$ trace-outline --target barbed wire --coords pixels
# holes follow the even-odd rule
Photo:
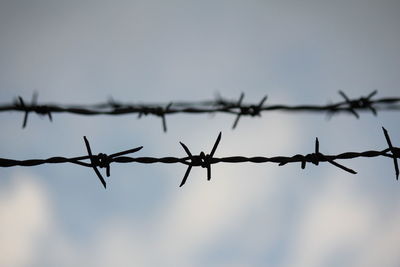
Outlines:
[[[360,152],[346,152],[334,155],[328,155],[320,152],[318,137],[315,141],[314,152],[307,154],[298,154],[291,156],[281,156],[267,157],[261,156],[247,157],[241,156],[219,157],[213,157],[221,140],[221,131],[219,134],[209,154],[202,151],[199,155],[193,155],[190,150],[184,143],[180,142],[186,154],[186,157],[163,157],[159,158],[153,157],[128,157],[126,155],[138,152],[143,148],[142,146],[108,155],[104,153],[93,155],[89,140],[84,136],[85,147],[87,151],[87,155],[69,158],[63,157],[53,157],[45,159],[13,160],[15,159],[0,158],[0,167],[5,167],[24,166],[28,167],[46,164],[52,164],[71,163],[90,168],[91,167],[102,184],[106,189],[106,182],[98,168],[106,168],[106,177],[110,177],[110,167],[111,163],[130,163],[151,164],[155,163],[174,164],[178,163],[188,166],[179,187],[181,187],[185,184],[193,167],[201,167],[207,169],[207,180],[211,180],[211,165],[219,163],[243,163],[247,162],[256,163],[276,163],[281,166],[291,163],[300,163],[303,170],[308,162],[318,166],[319,163],[326,162],[345,171],[354,174],[358,172],[337,162],[337,160],[353,159],[363,157],[373,158],[376,157],[387,157],[393,159],[396,178],[398,181],[399,173],[399,168],[397,160],[400,156],[400,148],[393,146],[387,130],[382,126],[383,131],[388,147],[382,150],[371,150]]]
[[[138,119],[144,116],[151,115],[161,118],[164,132],[168,131],[167,130],[166,116],[179,113],[194,114],[198,114],[211,113],[209,114],[222,113],[231,114],[236,116],[232,128],[236,128],[240,119],[242,116],[255,117],[260,117],[262,113],[274,111],[303,112],[324,112],[331,116],[339,112],[346,112],[353,115],[358,119],[360,111],[370,111],[376,116],[379,110],[400,110],[400,97],[394,97],[372,99],[377,93],[377,89],[368,95],[357,98],[350,98],[342,91],[338,92],[344,100],[325,105],[286,105],[280,104],[270,105],[266,105],[267,96],[264,96],[257,104],[249,104],[243,103],[244,93],[242,93],[237,101],[227,100],[219,96],[215,100],[209,101],[187,102],[173,102],[157,104],[156,103],[136,104],[125,104],[111,99],[106,103],[91,105],[72,105],[50,104],[38,104],[37,101],[38,96],[35,92],[30,104],[25,102],[22,97],[18,97],[15,103],[0,105],[0,112],[15,111],[24,113],[22,128],[26,128],[29,114],[34,113],[47,116],[52,122],[54,113],[65,113],[88,116],[101,115],[110,115],[114,116],[128,114],[138,114]]]

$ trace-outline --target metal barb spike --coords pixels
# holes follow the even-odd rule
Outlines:
[[[91,166],[98,177],[100,181],[106,190],[106,183],[103,177],[97,168],[97,166],[94,160],[90,146],[88,139],[84,135],[84,139],[87,150],[91,164]]]
[[[348,106],[348,111],[352,113],[358,120],[359,118],[359,117],[358,113],[354,110],[352,102],[343,91],[339,90],[339,94],[344,98],[346,103],[347,103],[349,107]]]
[[[395,168],[396,180],[398,180],[399,176],[399,168],[397,158],[395,154],[395,151],[391,141],[387,130],[383,127],[382,127],[385,137],[386,140],[388,144],[390,150],[391,150],[393,157],[394,166]]]

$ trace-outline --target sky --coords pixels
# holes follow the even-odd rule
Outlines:
[[[400,184],[395,178],[392,160],[376,158],[340,162],[359,172],[355,176],[328,164],[308,165],[303,171],[298,164],[279,166],[272,164],[214,164],[211,182],[206,180],[206,169],[194,168],[185,186],[178,188],[187,167],[180,165],[113,164],[105,191],[91,169],[69,164],[6,168],[0,169],[0,266],[274,266],[279,267],[360,266],[400,266],[397,243],[400,239]],[[236,100],[244,91],[245,102],[256,103],[268,94],[267,104],[323,104],[342,100],[337,90],[342,90],[354,98],[367,95],[376,89],[379,97],[399,96],[400,71],[400,3],[396,1],[124,1],[100,1],[0,0],[0,103],[11,103],[18,95],[28,101],[36,91],[39,103],[92,104],[112,99],[134,103],[207,100],[219,95]],[[135,115],[88,117],[54,113],[52,124],[47,118],[31,114],[26,129],[21,129],[24,114],[13,112],[1,113],[0,157],[21,159],[87,155],[82,136],[88,136],[94,153],[110,153],[144,145],[138,156],[186,156],[178,142],[183,141],[194,153],[210,150],[219,132],[223,136],[215,156],[268,156],[313,153],[315,137],[319,138],[321,152],[329,154],[387,148],[381,126],[387,128],[395,146],[399,146],[400,129],[396,112],[382,111],[376,117],[365,111],[358,120],[349,114],[340,114],[328,120],[324,114],[269,112],[258,118],[242,117],[236,130],[231,129],[234,117],[226,114],[208,115],[174,115],[167,117],[168,133],[163,133],[160,118],[148,116],[138,120]]]

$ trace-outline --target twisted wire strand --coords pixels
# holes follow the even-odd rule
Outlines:
[[[110,167],[111,163],[128,163],[151,164],[157,163],[170,164],[182,164],[188,166],[179,187],[181,187],[185,184],[193,167],[201,167],[207,169],[207,180],[211,180],[211,165],[221,163],[245,163],[247,162],[259,164],[264,163],[275,163],[281,166],[291,163],[300,163],[303,170],[308,162],[316,165],[326,162],[349,173],[356,174],[356,171],[337,162],[337,160],[347,160],[357,158],[366,158],[385,157],[393,159],[396,178],[398,181],[399,173],[399,169],[397,159],[400,158],[400,147],[393,147],[388,131],[382,126],[383,131],[388,147],[381,150],[371,150],[360,152],[346,152],[334,155],[330,155],[321,153],[319,147],[319,141],[317,137],[315,143],[314,152],[307,154],[298,154],[291,156],[277,156],[269,157],[261,156],[247,157],[243,156],[213,157],[221,140],[222,135],[220,132],[217,138],[210,153],[201,152],[199,155],[193,155],[190,150],[184,143],[179,142],[187,155],[184,157],[130,157],[126,155],[138,152],[143,148],[142,146],[108,155],[104,153],[93,155],[89,140],[84,136],[84,140],[88,155],[70,158],[62,157],[53,157],[45,159],[39,159],[17,160],[4,158],[0,158],[0,167],[8,167],[23,166],[28,167],[46,164],[53,164],[70,163],[79,165],[85,167],[92,168],[102,185],[106,188],[106,182],[98,168],[106,168],[106,176],[110,177]]]
[[[243,103],[244,93],[241,94],[238,101],[228,100],[218,97],[212,101],[184,102],[155,103],[133,104],[124,104],[111,99],[106,103],[86,105],[37,104],[37,94],[35,93],[30,104],[25,102],[21,96],[14,103],[8,104],[0,105],[0,112],[15,111],[24,113],[22,128],[26,127],[28,119],[30,113],[35,113],[42,116],[47,116],[52,122],[54,113],[66,113],[85,116],[106,115],[117,116],[131,114],[137,114],[139,119],[144,116],[151,115],[161,118],[164,132],[168,131],[167,130],[166,116],[179,113],[194,114],[203,114],[207,113],[212,114],[221,113],[230,114],[236,116],[232,128],[234,129],[237,127],[239,120],[242,116],[255,117],[260,117],[262,113],[274,111],[301,112],[314,112],[325,113],[332,115],[341,112],[346,112],[353,115],[358,119],[360,111],[370,111],[376,116],[379,110],[400,110],[400,97],[394,97],[372,99],[377,93],[377,89],[368,95],[357,98],[350,98],[342,91],[338,91],[343,100],[335,103],[323,105],[286,105],[282,104],[266,105],[267,96],[264,96],[258,103],[252,104]]]

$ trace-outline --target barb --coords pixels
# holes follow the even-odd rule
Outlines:
[[[372,97],[377,94],[377,89],[372,92],[366,97],[360,97],[359,99],[353,100],[349,99],[345,93],[343,91],[339,90],[339,94],[344,98],[346,103],[348,106],[347,108],[349,112],[350,112],[358,119],[359,119],[359,115],[356,111],[356,109],[369,109],[376,116],[377,116],[377,112],[375,108],[373,106],[374,102],[370,100]]]
[[[400,158],[400,152],[399,148],[397,148],[393,147],[388,133],[386,129],[383,127],[382,127],[385,137],[386,140],[388,144],[390,152],[392,152],[392,155],[394,163],[395,172],[396,176],[396,180],[398,180],[399,174],[399,168],[397,160],[397,158]]]
[[[250,117],[258,116],[262,117],[261,116],[262,107],[264,103],[267,99],[267,96],[266,96],[262,99],[258,105],[256,105],[242,106],[242,101],[244,97],[244,93],[242,93],[237,104],[237,108],[239,108],[239,111],[233,125],[232,129],[235,129],[241,116],[243,115],[252,116]]]
[[[37,101],[38,95],[35,91],[32,97],[31,105],[29,106],[26,105],[22,97],[18,96],[18,101],[15,102],[15,110],[25,111],[22,128],[26,128],[29,112],[34,112],[40,115],[48,115],[50,121],[52,122],[52,117],[51,112],[48,106],[44,105],[37,105]]]
[[[103,177],[97,168],[97,167],[102,168],[106,168],[106,176],[109,177],[110,175],[110,164],[113,162],[117,162],[124,159],[123,157],[119,157],[128,154],[134,153],[142,149],[143,147],[141,146],[136,148],[123,151],[109,155],[102,153],[100,153],[96,156],[92,155],[91,148],[89,142],[86,137],[87,136],[84,136],[84,140],[88,154],[88,159],[89,157],[91,163],[90,165],[93,169],[96,174],[104,187],[105,189],[106,187],[106,183]]]
[[[353,174],[357,174],[357,172],[340,164],[336,162],[332,159],[319,152],[319,142],[318,138],[316,138],[315,143],[315,152],[310,154],[305,155],[305,156],[298,154],[292,157],[293,158],[297,158],[302,161],[301,162],[301,169],[305,169],[306,165],[306,161],[312,163],[317,166],[319,165],[319,162],[325,161],[343,170]],[[278,165],[281,166],[293,161],[288,160],[287,162],[283,161]]]
[[[379,110],[400,110],[400,97],[396,97],[373,99],[377,93],[376,89],[368,95],[352,99],[347,96],[342,90],[338,92],[344,100],[332,104],[322,105],[285,105],[281,104],[271,105],[264,104],[268,96],[263,97],[257,104],[247,104],[243,103],[244,93],[241,94],[238,101],[232,101],[224,99],[219,96],[214,100],[210,101],[186,102],[175,101],[164,104],[149,103],[145,104],[124,104],[111,99],[105,103],[93,105],[81,105],[81,106],[54,104],[37,104],[37,94],[33,94],[32,103],[28,105],[20,96],[15,103],[11,104],[0,105],[0,112],[12,111],[23,112],[24,114],[23,128],[26,127],[29,113],[35,113],[39,115],[47,115],[51,122],[53,113],[66,113],[85,116],[104,115],[108,115],[115,116],[127,114],[138,114],[138,119],[149,114],[162,118],[162,126],[165,133],[167,131],[166,116],[179,113],[194,114],[203,114],[207,113],[214,114],[218,113],[231,114],[236,116],[232,129],[235,129],[239,121],[242,116],[259,117],[262,113],[274,111],[301,112],[315,112],[333,114],[341,112],[347,112],[353,114],[356,118],[360,117],[359,112],[364,111],[370,111],[376,116]]]
[[[214,160],[213,156],[216,150],[221,139],[221,137],[222,133],[220,132],[218,136],[210,154],[206,154],[202,152],[197,156],[193,156],[190,151],[184,143],[180,142],[181,145],[187,154],[190,160],[187,170],[184,176],[180,185],[181,188],[184,184],[185,184],[188,177],[193,166],[200,166],[203,168],[207,168],[207,180],[211,180],[211,164],[216,163]]]
[[[144,115],[153,114],[153,115],[161,117],[162,121],[162,125],[164,133],[165,132],[167,132],[167,128],[165,115],[169,112],[170,107],[172,106],[172,102],[165,107],[166,108],[158,107],[143,107],[142,110],[139,111],[138,118],[140,118]]]
[[[393,146],[387,130],[382,127],[385,138],[389,147],[382,150],[370,150],[362,152],[346,152],[334,155],[329,155],[321,153],[319,147],[319,141],[316,137],[314,152],[305,155],[301,154],[297,154],[293,156],[277,156],[271,157],[257,156],[251,157],[235,156],[216,158],[214,155],[220,142],[222,133],[220,132],[209,155],[202,152],[198,155],[193,155],[186,145],[180,141],[180,143],[187,155],[186,157],[163,157],[159,158],[153,157],[129,157],[125,155],[137,152],[143,148],[142,146],[108,155],[103,153],[97,155],[93,155],[88,139],[84,136],[85,145],[88,155],[70,158],[62,157],[54,157],[46,159],[12,160],[12,159],[0,158],[0,167],[29,166],[35,166],[44,164],[67,163],[75,164],[93,169],[105,189],[106,183],[98,168],[106,168],[106,176],[110,177],[110,164],[114,162],[117,163],[128,163],[151,164],[155,163],[174,164],[178,163],[188,166],[179,187],[182,187],[186,182],[193,167],[201,167],[207,169],[207,180],[211,180],[211,165],[219,163],[243,163],[247,162],[256,163],[275,163],[281,166],[291,163],[301,163],[301,168],[305,169],[307,163],[311,163],[317,166],[322,162],[327,162],[334,166],[352,174],[356,174],[356,171],[341,164],[337,163],[337,160],[346,160],[366,157],[368,158],[381,157],[393,158],[396,178],[398,181],[399,171],[397,160],[400,156],[400,148]],[[89,160],[89,163],[84,161]]]

